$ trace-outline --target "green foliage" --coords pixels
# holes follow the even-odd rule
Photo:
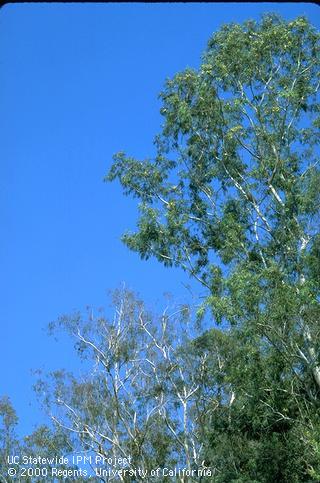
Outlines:
[[[319,205],[319,172],[315,155],[310,149],[318,143],[317,128],[312,121],[318,119],[319,104],[317,100],[319,59],[319,36],[304,17],[288,23],[273,15],[266,15],[260,23],[249,21],[242,25],[233,24],[225,26],[210,39],[201,67],[196,71],[188,69],[169,80],[160,96],[163,102],[161,112],[164,117],[163,131],[155,140],[157,151],[155,158],[140,162],[119,152],[107,177],[108,181],[119,178],[126,194],[132,194],[142,200],[138,232],[124,235],[124,242],[144,258],[154,256],[166,265],[179,265],[196,277],[210,290],[212,281],[212,261],[215,257],[221,266],[230,271],[241,262],[255,261],[255,271],[260,271],[270,258],[281,265],[286,276],[287,261],[294,262],[296,271],[306,261],[299,246],[304,236],[312,237],[308,242],[308,249],[312,250]]]
[[[15,432],[16,426],[18,422],[18,418],[10,400],[7,396],[2,396],[0,399],[0,476],[5,482],[7,477],[7,470],[9,466],[7,460],[8,455],[18,454],[19,450],[19,442]]]
[[[73,338],[76,353],[86,364],[88,371],[79,378],[62,370],[56,371],[44,378],[40,376],[36,389],[42,401],[52,416],[58,435],[68,435],[66,442],[72,447],[72,451],[88,455],[117,456],[127,457],[131,455],[133,468],[140,468],[146,471],[156,468],[181,466],[201,468],[201,444],[198,440],[202,424],[209,412],[203,400],[204,393],[210,394],[213,390],[208,385],[209,373],[206,368],[204,355],[193,350],[190,338],[191,315],[188,307],[184,305],[172,308],[168,305],[161,315],[152,314],[133,293],[127,290],[118,290],[113,293],[114,314],[112,318],[106,317],[102,310],[94,316],[91,310],[84,314],[77,313],[72,316],[63,316],[49,328],[52,332],[63,329]],[[125,481],[131,482],[141,480],[127,477]],[[197,454],[196,461],[191,455]]]
[[[217,468],[217,482],[319,481],[319,441],[320,342],[319,331],[320,309],[319,187],[320,175],[318,162],[319,124],[319,35],[304,16],[288,22],[271,13],[256,21],[225,25],[213,35],[198,69],[187,69],[167,81],[161,94],[163,123],[162,132],[155,139],[156,156],[140,163],[121,152],[116,158],[106,180],[119,179],[125,193],[141,199],[141,214],[136,233],[126,233],[124,242],[144,258],[155,257],[167,266],[180,266],[207,288],[207,296],[196,312],[199,320],[211,313],[213,329],[194,342],[194,351],[208,350],[206,374],[218,398],[208,404],[210,416],[203,435],[208,462]]]
[[[67,455],[73,451],[68,432],[55,431],[46,426],[39,426],[34,432],[22,439],[17,437],[16,428],[18,424],[18,418],[10,400],[7,396],[0,397],[0,419],[1,423],[0,428],[0,477],[1,483],[10,483],[13,481],[22,481],[22,477],[24,483],[43,483],[43,476],[29,475],[10,477],[9,468],[14,468],[17,472],[17,476],[23,469],[29,467],[23,463],[23,456],[34,458],[48,458],[59,457]],[[8,462],[8,458],[17,457],[20,462],[12,464]],[[49,476],[52,466],[48,465],[41,465],[41,469],[47,469]],[[55,480],[61,482],[70,480],[63,478]],[[67,466],[63,465],[59,467],[62,470],[67,469]],[[36,465],[29,465],[32,468],[36,468]]]

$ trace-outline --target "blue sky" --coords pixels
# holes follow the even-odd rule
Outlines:
[[[319,28],[319,9],[315,4],[272,3],[202,4],[16,4],[4,6],[0,11],[0,54],[1,76],[0,103],[0,148],[1,154],[0,205],[2,231],[0,251],[1,263],[0,292],[2,296],[0,312],[2,342],[0,356],[0,395],[6,394],[10,396],[20,419],[20,434],[30,432],[36,424],[44,420],[37,406],[31,387],[34,382],[30,369],[43,368],[47,370],[63,367],[76,368],[71,347],[63,338],[58,344],[46,336],[45,326],[60,315],[89,305],[100,306],[108,304],[107,291],[117,287],[124,281],[150,303],[168,291],[183,299],[189,297],[184,285],[188,280],[180,270],[166,269],[154,261],[143,262],[120,242],[120,236],[127,229],[135,227],[136,209],[134,201],[123,196],[119,185],[102,183],[114,153],[122,149],[132,155],[143,158],[153,153],[152,141],[160,126],[159,103],[157,97],[165,79],[188,66],[196,67],[210,35],[224,23],[258,17],[265,12],[277,12],[290,19],[304,13]]]

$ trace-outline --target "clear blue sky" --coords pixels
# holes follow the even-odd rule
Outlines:
[[[106,290],[116,288],[123,280],[150,303],[168,290],[182,298],[188,295],[183,285],[189,281],[181,271],[166,269],[154,261],[142,262],[137,255],[127,250],[120,241],[121,234],[128,228],[134,228],[136,216],[135,202],[123,197],[119,186],[106,184],[102,180],[110,165],[113,153],[121,149],[142,158],[153,152],[152,140],[160,125],[158,94],[165,78],[188,66],[196,67],[209,37],[222,23],[257,18],[264,12],[277,12],[290,19],[304,13],[319,27],[319,8],[314,4],[271,3],[205,4],[18,4],[4,6],[0,11],[0,55],[1,77],[0,102],[0,140],[1,162],[0,193],[1,227],[1,305],[0,394],[10,395],[20,418],[20,433],[27,433],[42,420],[31,387],[34,381],[29,369],[75,367],[72,350],[63,339],[57,344],[47,336],[44,327],[60,315],[89,305],[98,306],[107,304]]]

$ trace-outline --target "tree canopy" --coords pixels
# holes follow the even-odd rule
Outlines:
[[[305,18],[299,18],[289,23],[273,15],[267,15],[260,23],[249,21],[242,25],[234,24],[226,25],[210,39],[201,65],[198,70],[187,69],[168,80],[160,96],[163,103],[161,110],[164,120],[162,131],[155,139],[156,155],[152,158],[140,161],[119,152],[106,180],[120,179],[125,194],[130,194],[140,199],[141,216],[138,223],[138,232],[124,234],[124,242],[144,258],[154,256],[166,265],[179,265],[196,277],[210,292],[221,300],[226,289],[221,283],[222,278],[232,278],[242,270],[250,277],[273,278],[273,272],[278,272],[291,286],[301,283],[301,276],[313,282],[313,295],[318,289],[319,274],[317,260],[319,245],[319,173],[316,147],[318,143],[319,107],[317,95],[319,87],[319,36]],[[237,315],[229,313],[228,319],[236,321]],[[247,284],[254,288],[258,284]]]
[[[320,280],[319,185],[319,35],[306,18],[301,17],[289,22],[275,15],[265,15],[261,20],[223,26],[209,41],[199,69],[186,69],[167,81],[161,93],[163,124],[161,133],[155,138],[155,156],[141,161],[119,152],[105,180],[119,180],[125,193],[139,199],[140,216],[136,233],[125,233],[123,240],[129,248],[139,253],[144,260],[152,255],[167,266],[181,266],[205,288],[208,296],[197,312],[200,319],[209,309],[214,329],[201,338],[201,343],[211,347],[212,357],[221,361],[215,378],[233,406],[223,404],[215,423],[208,428],[207,447],[214,461],[220,458],[223,481],[309,481],[310,477],[319,478],[317,437],[319,425],[320,364],[319,357]]]

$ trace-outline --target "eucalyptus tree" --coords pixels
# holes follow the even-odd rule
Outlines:
[[[235,419],[231,419],[235,431],[245,431],[245,426],[253,417],[256,425],[249,424],[253,439],[261,437],[262,432],[271,431],[276,435],[296,431],[296,451],[291,460],[302,454],[301,443],[314,457],[313,463],[299,459],[301,469],[283,471],[283,457],[271,478],[287,481],[308,481],[309,477],[319,478],[319,449],[316,442],[319,435],[320,362],[319,358],[320,280],[320,237],[319,228],[320,178],[318,145],[319,117],[319,34],[304,16],[288,22],[271,13],[256,21],[225,25],[210,38],[199,68],[185,70],[168,79],[161,94],[163,123],[161,133],[155,137],[155,151],[150,158],[138,160],[121,152],[117,154],[106,180],[119,180],[125,193],[139,199],[140,215],[135,233],[125,233],[123,239],[126,245],[146,259],[153,256],[167,267],[180,266],[206,289],[206,300],[199,306],[198,317],[210,310],[213,325],[222,327],[206,336],[215,351],[217,337],[232,343],[235,359],[225,352],[220,372],[221,390],[225,393],[224,401],[232,401],[232,408],[238,408]],[[236,429],[240,418],[246,420]],[[223,481],[234,481],[230,475]],[[237,467],[234,459],[229,466]],[[257,463],[257,454],[251,458]],[[232,415],[228,410],[227,422]]]
[[[205,466],[203,441],[204,421],[209,422],[212,411],[207,408],[214,398],[214,388],[208,384],[209,377],[207,367],[208,350],[195,351],[191,342],[190,333],[191,317],[187,306],[172,307],[170,303],[160,315],[152,314],[134,294],[126,289],[113,292],[114,315],[108,318],[102,311],[95,313],[90,309],[86,312],[62,317],[50,326],[54,334],[61,329],[69,334],[74,342],[76,353],[85,364],[86,369],[81,376],[60,371],[56,371],[46,377],[40,376],[37,386],[37,391],[57,431],[66,436],[73,454],[86,455],[91,466],[90,473],[101,481],[155,481],[150,471],[160,468],[157,481],[167,481],[163,469],[183,468],[193,475],[187,481],[211,481],[214,470]],[[186,481],[183,474],[177,477],[176,481]],[[126,470],[115,475],[111,470]],[[115,463],[120,457],[124,465]]]
[[[18,436],[17,431],[19,419],[9,397],[3,395],[0,399],[0,479],[1,483],[21,482],[26,483],[41,483],[44,481],[71,481],[64,478],[55,478],[51,476],[51,471],[54,466],[51,460],[53,460],[71,452],[72,448],[69,441],[69,434],[55,431],[44,425],[38,427],[35,431],[23,438]],[[71,467],[62,464],[58,467],[65,470]],[[38,462],[41,458],[41,464]]]
[[[0,466],[0,473],[1,481],[8,482],[10,481],[10,477],[8,474],[8,470],[10,466],[8,458],[19,454],[19,441],[16,432],[16,426],[18,422],[18,418],[15,410],[10,400],[7,396],[2,396],[0,399]]]

